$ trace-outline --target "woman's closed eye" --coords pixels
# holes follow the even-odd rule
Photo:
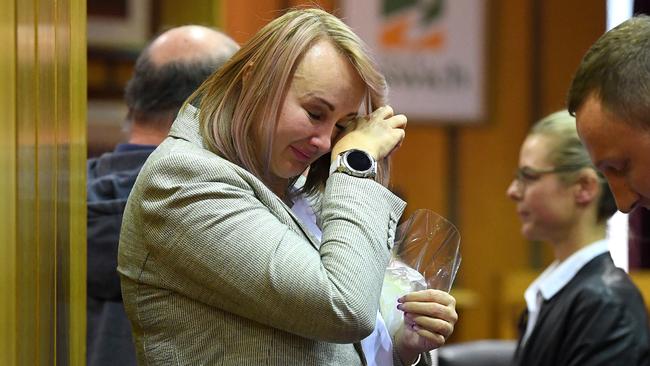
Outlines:
[[[319,121],[323,118],[323,114],[319,112],[311,111],[307,110],[307,113],[310,119]]]
[[[539,179],[540,175],[532,169],[527,167],[522,167],[517,170],[515,174],[516,178],[520,181],[527,182],[531,182]]]
[[[354,118],[353,116],[353,118],[349,118],[339,122],[336,124],[336,128],[340,131],[345,130],[353,122]]]

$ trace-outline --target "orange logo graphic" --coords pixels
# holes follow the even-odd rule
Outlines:
[[[412,49],[416,50],[420,49],[438,49],[444,46],[446,35],[445,30],[435,26],[443,14],[444,8],[444,0],[384,0],[382,12],[385,21],[379,36],[379,43],[386,48]]]

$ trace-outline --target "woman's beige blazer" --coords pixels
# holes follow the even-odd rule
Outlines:
[[[322,244],[318,245],[285,204],[252,174],[205,149],[199,134],[197,109],[188,105],[179,115],[168,137],[148,159],[137,180],[126,207],[120,240],[118,265],[126,309],[132,323],[139,363],[143,365],[358,365],[365,363],[357,343],[374,329],[382,281],[397,223],[405,204],[388,190],[372,180],[351,177],[342,173],[333,174],[321,199]]]

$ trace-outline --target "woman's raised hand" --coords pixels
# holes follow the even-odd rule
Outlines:
[[[377,109],[368,115],[358,117],[352,121],[340,134],[332,149],[332,159],[336,159],[336,156],[342,152],[351,149],[359,149],[367,152],[377,160],[379,160],[391,154],[401,143],[405,135],[405,129],[407,122],[407,117],[401,114],[394,115],[393,109],[389,106],[384,106]]]

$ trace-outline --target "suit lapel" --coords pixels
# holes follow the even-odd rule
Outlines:
[[[290,220],[285,221],[285,224],[288,224],[294,231],[298,232],[302,232],[316,250],[320,250],[320,242],[303,223],[295,214],[291,208],[286,204],[276,195],[266,188],[266,186],[262,186],[272,197],[271,199],[275,201],[274,208],[279,209],[283,211],[282,213],[275,211],[278,216],[284,215],[288,215]]]
[[[362,346],[360,342],[357,342],[353,343],[355,349],[358,353],[362,362],[362,365],[366,366],[367,365],[367,361],[365,357],[365,355],[363,351]]]

